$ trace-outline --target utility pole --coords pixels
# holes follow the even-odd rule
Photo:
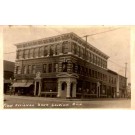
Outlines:
[[[84,69],[85,71],[86,64],[85,60],[86,56],[86,51],[87,41],[87,37],[90,35],[84,35],[86,36],[82,36],[86,38],[85,50],[84,51]],[[84,89],[86,85],[85,80],[84,78],[82,85],[83,83],[83,85],[82,89],[83,87],[82,92],[82,98],[84,98],[85,89]]]
[[[125,79],[126,77],[127,67],[127,63],[125,63]]]

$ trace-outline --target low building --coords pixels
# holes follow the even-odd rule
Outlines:
[[[13,85],[16,91],[21,91],[25,94],[37,96],[45,96],[67,98],[89,98],[112,97],[116,97],[117,78],[117,74],[107,68],[107,61],[109,56],[104,53],[87,42],[78,36],[74,33],[67,33],[65,34],[56,36],[27,42],[21,43],[16,44],[17,49],[17,53],[15,65],[15,73],[14,71],[16,81]]]
[[[4,60],[3,63],[4,68],[3,66],[4,72],[4,93],[7,93],[7,90],[8,92],[12,83],[12,79],[14,78],[14,69],[15,63],[13,62]]]

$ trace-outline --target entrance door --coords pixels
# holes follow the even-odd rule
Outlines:
[[[61,96],[62,98],[66,98],[67,88],[67,83],[65,82],[63,82],[61,88]]]
[[[38,96],[39,88],[39,82],[36,82],[36,96]]]

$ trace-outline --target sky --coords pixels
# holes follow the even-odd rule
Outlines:
[[[127,70],[126,75],[128,79],[128,82],[130,82],[130,28],[125,26],[5,26],[3,33],[3,52],[4,50],[3,59],[6,60],[15,62],[16,52],[16,48],[14,44],[44,38],[62,34],[66,33],[73,32],[84,39],[84,40],[86,39],[82,36],[88,35],[92,35],[88,37],[88,42],[95,47],[99,49],[103,52],[109,56],[108,63],[108,68],[124,76],[125,76],[125,63],[127,63]]]

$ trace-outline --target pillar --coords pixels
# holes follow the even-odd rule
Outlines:
[[[36,94],[36,82],[35,80],[34,91],[34,97]]]
[[[76,95],[76,83],[73,83],[73,86],[72,97],[74,97],[75,99]]]
[[[58,92],[57,97],[61,97],[61,83],[62,82],[58,81]]]
[[[41,82],[39,82],[39,87],[38,96],[40,96],[41,92]]]
[[[67,83],[67,93],[66,97],[69,98],[70,98],[70,95],[71,83],[69,80]]]

